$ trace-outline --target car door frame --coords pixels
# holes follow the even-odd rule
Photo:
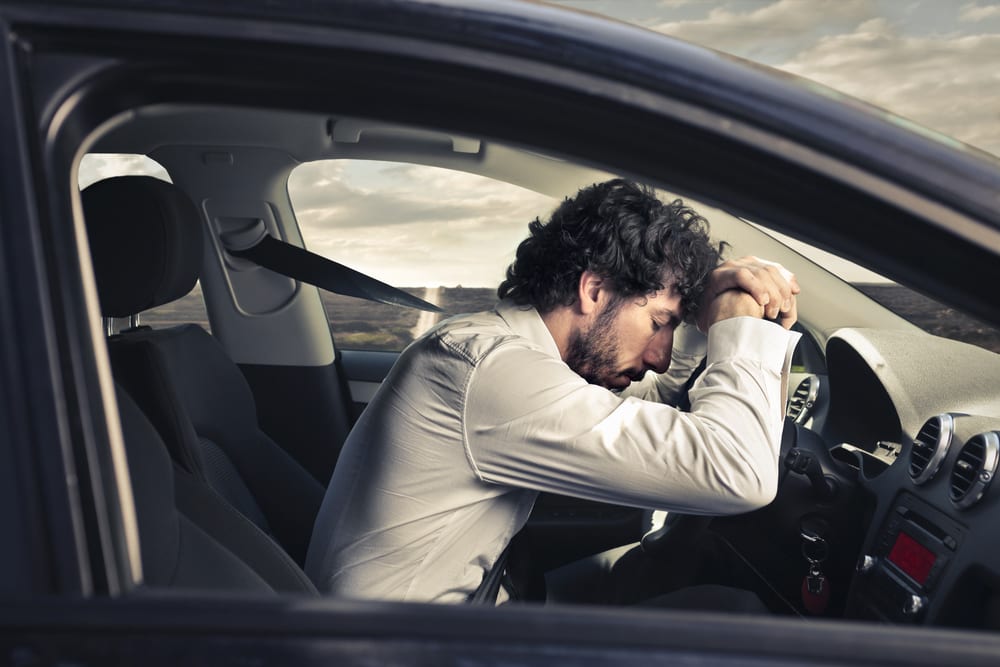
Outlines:
[[[109,6],[92,10],[67,5],[58,17],[28,4],[2,11],[7,120],[0,131],[17,148],[13,170],[5,157],[0,220],[21,220],[2,231],[5,294],[20,294],[4,308],[25,350],[4,348],[2,369],[10,408],[24,406],[23,419],[10,422],[12,470],[35,469],[44,492],[34,493],[20,479],[18,515],[4,514],[10,524],[40,515],[20,512],[32,503],[46,508],[44,538],[13,547],[33,563],[19,570],[44,579],[52,592],[82,593],[83,599],[41,598],[0,605],[5,647],[86,662],[112,656],[124,662],[220,656],[235,660],[265,655],[309,664],[341,658],[364,663],[373,652],[413,664],[476,659],[494,663],[514,655],[528,664],[555,664],[614,659],[670,662],[682,658],[697,664],[744,664],[779,659],[805,664],[991,664],[1000,653],[1000,639],[993,635],[932,628],[907,628],[847,622],[823,623],[632,610],[502,608],[496,609],[350,602],[250,601],[238,597],[217,601],[160,595],[113,597],[128,589],[133,576],[128,521],[119,508],[129,506],[114,453],[120,436],[97,321],[97,305],[85,252],[78,203],[66,176],[80,142],[92,129],[63,105],[45,105],[46,95],[64,102],[87,91],[32,90],[27,85],[23,51],[35,39],[61,46],[97,35],[208,34],[219,40],[259,39],[277,50],[283,42],[309,45],[302,53],[329,64],[316,40],[338,34],[335,29],[305,29],[306,14],[282,24],[279,9],[260,4],[230,19],[164,12],[153,29],[145,13]],[[546,34],[558,44],[544,44],[540,58],[604,72],[625,65],[614,76],[632,80],[634,99],[618,83],[606,89],[579,73],[562,85],[597,86],[587,94],[609,93],[586,114],[598,126],[623,109],[648,129],[661,119],[646,105],[652,92],[638,84],[642,67],[624,58],[596,63],[583,42],[566,34],[576,26],[537,28],[466,7],[461,17],[445,6],[382,2],[372,11],[355,4],[340,30],[366,30],[378,38],[377,17],[402,41],[447,33],[438,23],[466,29],[464,50],[496,65],[504,50],[524,54]],[[839,184],[790,165],[747,140],[727,175],[760,158],[763,178],[784,172],[784,180],[736,204],[752,213],[767,208],[760,199],[798,173],[837,190]],[[679,172],[656,168],[656,157],[641,145],[649,136],[638,133],[616,145],[606,133],[585,149],[593,156],[606,149],[629,170],[667,180]],[[537,83],[559,71],[550,62],[499,82],[547,98]],[[810,227],[813,239],[849,247],[857,258],[876,256],[843,236],[857,228],[848,223],[842,231]],[[807,202],[783,196],[771,211],[786,225],[809,210]],[[580,136],[579,124],[561,130],[560,142],[545,141],[545,126],[523,140],[572,152],[569,139]],[[954,251],[981,249],[974,240],[958,238],[929,224],[922,240],[941,239]],[[950,213],[977,221],[989,245],[997,216],[957,208]],[[975,289],[963,303],[996,321],[997,310]],[[446,62],[440,73],[454,72],[450,47],[432,47],[421,56]],[[694,191],[713,156],[709,154],[681,179]],[[887,227],[887,234],[920,215],[904,207]],[[735,135],[716,128],[714,143],[715,149],[734,148]],[[951,192],[926,194],[939,207],[964,190],[956,186]],[[63,63],[83,79],[95,63]],[[525,18],[556,19],[542,10],[523,10]],[[936,290],[945,297],[957,293],[946,281]],[[562,111],[587,98],[577,90]],[[251,17],[270,14],[269,31]],[[902,265],[892,267],[897,276],[915,278]],[[874,193],[855,198],[882,207]],[[527,46],[516,43],[527,34],[536,36]],[[428,109],[415,120],[433,123]],[[91,119],[114,110],[94,108]],[[492,129],[501,134],[497,115]]]

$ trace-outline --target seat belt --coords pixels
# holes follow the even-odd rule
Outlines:
[[[442,308],[343,265],[301,248],[275,238],[268,233],[262,221],[258,221],[248,229],[223,234],[221,238],[222,244],[230,254],[290,278],[342,295],[393,305],[434,312],[442,312]]]
[[[509,544],[500,554],[490,571],[485,574],[481,583],[477,590],[470,596],[469,602],[473,604],[478,604],[495,605],[506,568],[506,564],[511,546]]]

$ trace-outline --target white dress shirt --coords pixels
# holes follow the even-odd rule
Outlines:
[[[702,355],[696,337],[679,338],[668,374],[650,374],[620,395],[585,381],[565,364],[551,335],[536,310],[501,302],[496,310],[448,319],[405,350],[347,439],[318,516],[305,568],[321,591],[346,597],[463,603],[474,592],[508,542],[524,525],[539,491],[628,506],[714,515],[745,512],[769,503],[776,492],[784,400],[783,382],[798,335],[767,321],[742,317],[715,323],[707,335],[707,367],[690,392],[690,414],[655,401],[670,400]]]

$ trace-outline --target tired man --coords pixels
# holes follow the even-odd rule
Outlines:
[[[776,491],[784,399],[782,380],[797,335],[785,330],[795,321],[795,283],[776,265],[751,259],[721,264],[704,220],[679,201],[664,205],[648,190],[620,179],[585,188],[559,206],[548,222],[533,221],[499,290],[496,310],[451,318],[407,347],[351,433],[338,462],[316,525],[305,569],[321,590],[346,597],[448,602],[466,602],[527,519],[539,491],[637,507],[715,514],[746,512],[769,503]],[[685,368],[668,373],[675,330],[686,320],[707,332],[707,367],[690,392],[690,413],[665,404],[698,361],[685,356]]]

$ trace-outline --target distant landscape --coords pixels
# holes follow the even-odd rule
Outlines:
[[[906,319],[932,334],[976,345],[1000,353],[1000,329],[975,319],[902,286],[890,284],[876,284],[862,283],[853,285],[875,300]]]
[[[322,297],[337,345],[345,349],[401,350],[423,331],[415,330],[422,311],[370,302],[323,292]],[[426,324],[455,314],[480,311],[491,308],[496,300],[494,288],[439,288],[436,303],[444,312]],[[426,298],[425,288],[403,288],[408,292],[420,298]]]
[[[375,303],[320,291],[338,347],[345,349],[400,350],[414,339],[421,311]],[[892,310],[930,333],[970,343],[1000,353],[1000,329],[990,326],[898,285],[884,284],[855,284],[857,288]],[[142,322],[154,326],[168,326],[185,322],[197,323],[209,329],[200,289],[196,287],[189,295],[171,304],[143,314]],[[491,308],[495,301],[495,289],[466,287],[436,288],[437,304],[445,311],[441,317]],[[424,288],[403,288],[408,292],[421,298],[427,298],[428,290]]]

